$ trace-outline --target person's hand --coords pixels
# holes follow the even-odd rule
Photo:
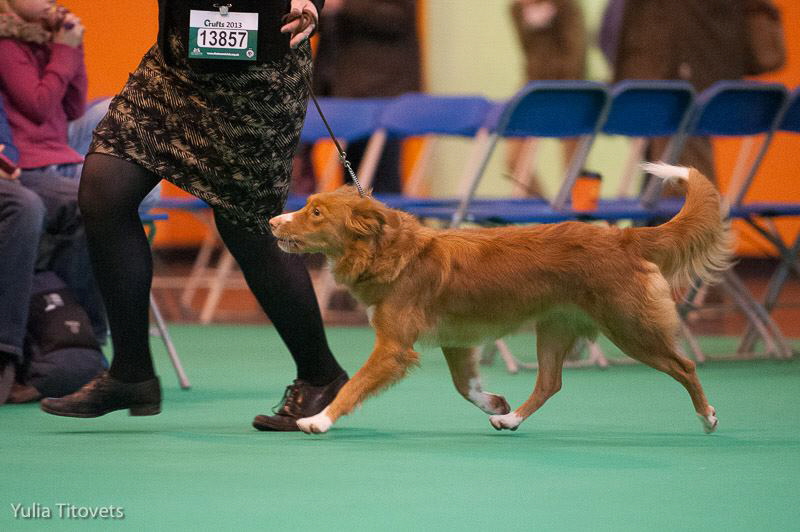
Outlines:
[[[316,8],[310,0],[291,0],[291,6],[290,11],[284,18],[285,23],[281,28],[280,32],[291,34],[290,44],[291,48],[296,48],[313,33],[317,26],[318,22],[318,13]]]
[[[11,173],[6,172],[1,166],[0,168],[0,179],[13,180],[17,179],[21,173],[21,169],[17,168]],[[0,144],[0,154],[4,151],[6,145]]]
[[[83,36],[85,29],[80,20],[76,15],[70,12],[66,14],[59,28],[55,33],[53,37],[53,42],[66,45],[75,48],[80,47],[83,41]]]

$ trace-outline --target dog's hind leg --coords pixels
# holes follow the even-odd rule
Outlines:
[[[564,360],[580,335],[579,330],[571,321],[568,316],[560,314],[541,319],[536,325],[538,370],[534,390],[528,399],[520,406],[512,412],[504,415],[496,415],[490,416],[490,422],[495,429],[500,430],[507,429],[516,430],[523,421],[537,410],[553,395],[561,389],[562,381],[562,369]]]
[[[304,433],[325,433],[338,418],[349,413],[368,397],[377,393],[403,377],[410,367],[418,363],[418,353],[413,350],[410,345],[406,345],[393,341],[382,339],[379,334],[374,350],[366,362],[340,390],[334,400],[320,413],[312,417],[299,419],[296,424]]]
[[[463,397],[488,414],[507,414],[511,409],[503,396],[483,391],[478,370],[477,358],[478,354],[474,348],[441,347],[448,364],[454,384],[457,390]]]
[[[678,318],[673,301],[669,297],[653,301],[651,305],[646,306],[643,314],[623,313],[622,307],[617,307],[618,311],[614,318],[609,319],[603,325],[604,333],[627,355],[653,368],[668,374],[684,386],[689,394],[696,412],[706,433],[715,432],[718,422],[714,408],[709,405],[696,371],[696,363],[679,354],[676,343],[676,335]]]

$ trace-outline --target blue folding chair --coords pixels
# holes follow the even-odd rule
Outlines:
[[[378,121],[382,111],[390,100],[378,98],[318,98],[317,101],[332,131],[345,153],[348,143],[369,139],[364,158],[359,168],[354,170],[360,181],[369,154],[376,152]],[[309,102],[305,120],[300,139],[302,144],[313,144],[320,141],[330,139],[330,133],[313,102]],[[335,160],[331,159],[320,177],[321,184],[319,188],[323,190],[327,189],[335,177],[337,165]],[[289,211],[297,210],[305,204],[306,196],[300,195],[289,195],[285,209]],[[336,153],[336,161],[340,157]]]
[[[419,93],[407,93],[392,100],[381,113],[378,122],[376,149],[382,148],[387,139],[405,139],[411,137],[424,137],[425,141],[401,195],[382,195],[378,198],[393,207],[413,211],[427,206],[446,204],[441,198],[422,197],[426,168],[438,140],[443,137],[459,137],[473,139],[473,146],[479,145],[488,135],[484,127],[486,117],[492,106],[491,102],[481,96],[464,96],[434,95]],[[372,180],[377,157],[371,161],[372,165],[360,177],[367,187]]]
[[[567,204],[572,187],[584,164],[590,148],[606,117],[609,107],[609,96],[605,86],[597,82],[568,80],[564,81],[534,81],[529,83],[503,106],[490,128],[491,133],[475,170],[467,182],[465,193],[452,218],[452,225],[456,226],[466,220],[482,223],[526,223],[563,221],[571,217],[561,212]],[[476,190],[500,137],[505,138],[523,138],[532,137],[565,138],[579,137],[580,141],[572,160],[566,169],[560,188],[552,204],[539,199],[519,198],[503,198],[479,201],[475,201]]]
[[[686,139],[686,128],[688,127],[695,96],[694,90],[688,82],[673,80],[624,80],[611,87],[611,106],[607,119],[602,128],[604,134],[622,136],[639,140],[649,140],[659,137],[670,137],[663,153],[657,155],[656,159],[669,163],[673,163],[682,149]],[[642,161],[641,151],[644,147],[643,143],[635,142],[633,169],[638,171],[639,165]],[[647,206],[652,206],[656,199],[645,194],[642,199],[642,203]],[[627,195],[627,183],[622,183],[619,196]],[[628,181],[629,176],[625,175],[622,181]]]
[[[690,122],[695,94],[690,84],[682,81],[642,80],[627,80],[615,84],[609,92],[610,106],[600,132],[607,135],[625,136],[634,139],[652,139],[658,137],[669,137],[669,142],[659,159],[665,162],[674,162],[682,149],[686,138],[686,131]],[[658,198],[658,187],[647,187],[651,197],[646,193],[641,196],[629,197],[621,190],[620,197],[601,199],[597,208],[590,211],[572,211],[567,199],[572,187],[568,182],[562,189],[561,201],[557,203],[559,208],[546,220],[551,222],[573,219],[588,221],[599,220],[617,222],[622,220],[643,221],[654,217],[652,210]],[[508,223],[524,223],[529,221],[526,202],[519,202],[499,220]],[[633,150],[637,169],[641,160],[639,151],[635,146]]]
[[[773,216],[794,214],[792,210],[779,211],[776,204],[758,211],[755,205],[744,205],[743,200],[755,176],[768,147],[786,111],[787,91],[783,85],[748,81],[722,81],[711,86],[698,96],[696,109],[686,135],[747,138],[761,136],[761,143],[752,162],[741,169],[741,183],[733,183],[729,192],[730,216],[750,221],[759,216]],[[763,340],[767,353],[783,358],[791,357],[791,351],[780,329],[763,306],[753,298],[744,284],[731,269],[723,273],[722,285],[743,313],[749,324]],[[660,202],[656,210],[667,216],[678,211],[683,200],[666,200]],[[683,316],[694,309],[692,302],[696,293],[696,288],[690,292],[685,304],[680,307]]]
[[[796,276],[800,277],[800,265],[798,265],[798,256],[800,256],[800,233],[796,236],[793,244],[786,243],[777,230],[773,226],[761,222],[761,218],[769,222],[775,217],[782,216],[800,216],[800,202],[745,202],[743,190],[738,208],[741,217],[775,247],[780,263],[768,282],[763,301],[763,306],[767,312],[771,312],[776,305],[783,287],[790,273],[794,272]],[[794,134],[800,134],[800,87],[796,87],[790,94],[780,120],[778,131]],[[744,336],[738,351],[747,353],[752,351],[757,337],[755,329],[751,325]]]

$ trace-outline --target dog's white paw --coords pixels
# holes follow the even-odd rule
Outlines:
[[[709,405],[709,409],[710,413],[707,415],[697,414],[703,426],[705,433],[709,434],[714,432],[717,428],[718,424],[718,420],[716,416],[716,412],[714,408]]]
[[[324,433],[328,431],[334,422],[326,414],[327,409],[314,416],[306,418],[302,418],[297,421],[297,426],[304,432],[308,434],[317,433]]]
[[[493,415],[489,417],[490,422],[496,430],[501,430],[506,429],[514,431],[516,430],[523,420],[522,418],[513,412],[502,415]]]

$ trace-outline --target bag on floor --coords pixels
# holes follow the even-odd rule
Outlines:
[[[22,374],[22,383],[34,387],[45,397],[61,397],[77,390],[109,366],[95,337],[87,314],[61,279],[52,272],[41,272],[34,277],[25,345],[25,361]]]

